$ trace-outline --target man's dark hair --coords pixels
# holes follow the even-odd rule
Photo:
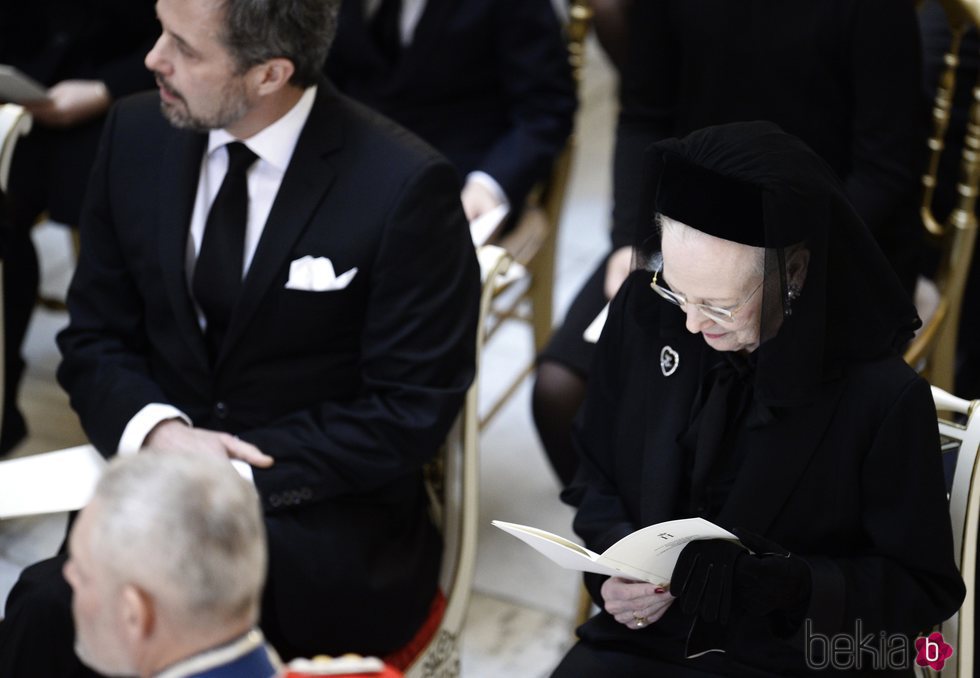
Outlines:
[[[287,58],[294,64],[295,71],[289,83],[301,87],[307,87],[317,82],[336,32],[340,0],[226,0],[225,33],[222,37],[241,72],[272,58]]]

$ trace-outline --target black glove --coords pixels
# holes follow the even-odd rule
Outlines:
[[[749,616],[764,616],[778,611],[787,615],[787,619],[801,619],[808,607],[811,593],[811,576],[809,567],[806,562],[770,540],[744,530],[734,529],[741,542],[754,553],[739,559],[735,567],[733,601],[734,607]]]
[[[737,562],[748,555],[748,551],[737,543],[729,540],[713,539],[693,541],[687,544],[680,553],[671,577],[671,593],[677,598],[683,612],[688,615],[694,615],[708,622],[727,623],[732,605],[734,579]]]

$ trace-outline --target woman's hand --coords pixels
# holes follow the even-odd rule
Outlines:
[[[604,582],[601,589],[605,610],[620,623],[633,630],[640,629],[659,620],[675,599],[665,588],[652,584],[625,579],[613,576]]]

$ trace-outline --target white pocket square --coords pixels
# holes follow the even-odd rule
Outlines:
[[[285,286],[288,289],[319,292],[345,289],[358,272],[357,266],[338,276],[336,275],[333,264],[329,258],[307,255],[291,262],[288,281]]]

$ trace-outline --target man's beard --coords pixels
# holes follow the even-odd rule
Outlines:
[[[175,127],[200,132],[205,132],[230,126],[245,116],[250,108],[241,80],[232,80],[221,90],[218,106],[214,111],[207,114],[192,114],[184,97],[178,92],[170,88],[158,74],[157,82],[179,101],[167,102],[161,99],[161,110],[165,118]]]

